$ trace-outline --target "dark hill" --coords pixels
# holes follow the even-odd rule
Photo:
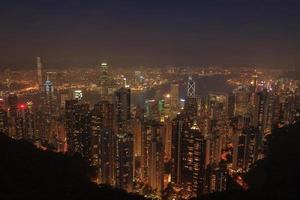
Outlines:
[[[129,194],[122,190],[112,188],[108,186],[104,186],[100,188],[89,180],[89,170],[87,166],[80,157],[73,156],[69,156],[52,152],[40,150],[36,148],[28,142],[22,140],[18,141],[12,139],[0,133],[0,199],[84,199],[143,199],[143,197],[135,195]]]

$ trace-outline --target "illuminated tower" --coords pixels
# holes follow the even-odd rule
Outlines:
[[[4,103],[4,101],[1,97],[0,99],[0,133],[7,134],[8,134],[8,118],[6,110],[2,107]]]
[[[104,100],[108,100],[108,96],[109,90],[108,92],[109,84],[108,68],[108,64],[104,62],[102,64],[101,62],[100,69],[100,78],[99,82],[100,88],[100,94],[102,99]]]
[[[195,90],[195,83],[192,79],[192,77],[190,77],[188,78],[187,87],[187,95],[184,107],[184,111],[189,118],[193,119],[197,117],[198,105],[198,101],[196,97]]]
[[[28,141],[33,141],[34,133],[34,118],[32,110],[32,103],[30,102],[28,103],[20,103],[17,108],[16,127],[16,139],[24,139]]]
[[[131,93],[129,88],[121,88],[115,92],[115,107],[116,127],[115,160],[115,167],[116,187],[124,189],[131,192],[133,188],[133,166],[134,162],[133,145],[133,135],[130,129],[131,114],[130,107],[131,103],[130,99]]]
[[[194,82],[191,76],[188,77],[187,88],[187,97],[191,97],[195,98],[196,97],[195,92],[196,91],[195,84],[195,80]]]
[[[241,130],[240,129],[234,137],[233,144],[233,169],[244,172],[248,171],[257,159],[258,157],[258,152],[259,132],[257,128],[252,127],[248,127],[248,128]]]
[[[81,154],[81,156],[87,160],[89,159],[90,155],[90,119],[89,104],[83,103],[78,102],[78,100],[67,100],[66,103],[65,115],[66,119],[65,121],[66,125],[67,141],[68,148],[68,152],[72,154],[77,153]]]
[[[107,81],[108,77],[108,68],[109,68],[107,63],[105,62],[101,63],[100,69],[101,71],[101,78],[100,76],[101,82]]]
[[[39,124],[38,126],[40,130],[39,130],[42,141],[43,142],[47,141],[50,142],[50,140],[55,139],[50,135],[51,129],[51,123],[57,118],[58,114],[58,102],[56,92],[54,87],[51,81],[50,81],[47,76],[47,79],[44,84],[42,89],[42,93],[40,97],[40,111],[39,113],[40,117]]]
[[[16,121],[16,139],[25,139],[26,135],[26,116],[27,108],[26,104],[23,103],[18,105]]]
[[[228,115],[228,96],[226,93],[222,93],[210,92],[208,95],[208,106],[209,110],[210,118],[214,120],[219,120],[226,119]]]
[[[14,93],[10,93],[8,96],[8,110],[9,128],[9,136],[13,138],[16,137],[16,129],[17,111],[17,106],[18,98],[16,94]]]
[[[255,68],[254,73],[252,76],[252,79],[251,84],[253,88],[253,91],[256,92],[257,91],[258,77],[257,71]]]
[[[163,126],[159,123],[155,121],[149,121],[144,125],[142,135],[142,157],[141,161],[142,175],[143,181],[159,194],[161,194],[163,187],[164,162],[164,157],[163,140],[164,130]]]
[[[108,184],[112,185],[114,184],[113,169],[114,164],[113,161],[114,150],[113,145],[114,137],[113,130],[114,108],[113,104],[107,101],[102,101],[94,105],[94,109],[91,112],[91,146],[91,165],[95,168],[98,173],[98,183],[104,184]]]
[[[172,82],[170,91],[171,105],[171,119],[175,118],[177,114],[179,111],[179,84],[175,83],[173,83]]]
[[[205,161],[206,151],[205,147],[206,143],[204,137],[196,123],[197,122],[192,123],[190,119],[186,116],[182,115],[178,115],[176,119],[174,119],[173,123],[172,146],[171,173],[171,178],[173,183],[181,185],[188,194],[190,194],[190,197],[194,197],[202,193],[204,188]]]
[[[188,120],[183,114],[179,114],[172,122],[172,138],[171,155],[172,153],[171,160],[171,179],[172,183],[179,184],[181,183],[182,177],[182,172],[181,174],[182,166],[182,138],[184,133],[183,132],[186,127],[188,124]]]
[[[201,133],[199,128],[195,121],[189,129],[184,130],[184,134],[182,140],[182,172],[181,170],[182,176],[182,183],[186,187],[185,189],[189,192],[191,192],[193,197],[195,197],[202,193],[203,189],[205,168],[205,144],[204,137]]]
[[[239,86],[235,89],[234,89],[233,93],[235,97],[235,105],[234,114],[235,116],[239,115],[243,115],[242,116],[250,113],[251,111],[251,92],[248,87],[243,85],[244,86]]]
[[[40,57],[36,57],[37,71],[37,79],[39,88],[41,89],[43,85],[42,74],[42,66],[41,59]]]

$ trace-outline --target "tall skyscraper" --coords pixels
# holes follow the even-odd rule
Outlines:
[[[199,128],[196,122],[192,123],[187,116],[179,115],[173,122],[172,149],[172,169],[171,178],[173,183],[181,185],[186,192],[191,196],[188,197],[195,197],[203,192],[204,188],[205,164],[206,149],[205,147],[206,143],[204,137],[201,133]]]
[[[89,160],[90,156],[90,119],[89,104],[79,102],[76,100],[69,100],[67,101],[66,102],[65,116],[66,130],[67,138],[68,152],[72,154],[77,153],[81,154],[84,159]]]
[[[163,141],[164,129],[162,125],[158,122],[154,121],[150,121],[144,124],[142,135],[142,168],[142,174],[143,182],[151,187],[152,190],[156,191],[157,194],[161,194],[163,189],[164,161],[164,148]]]
[[[41,57],[40,59],[40,57],[36,57],[37,71],[37,80],[39,88],[41,89],[43,85],[42,69]]]
[[[101,101],[96,104],[91,112],[91,119],[90,123],[91,131],[91,165],[96,169],[98,176],[98,183],[114,185],[114,176],[113,172],[114,168],[114,133],[113,129],[114,115],[114,105],[107,101]]]
[[[198,101],[195,92],[195,83],[192,78],[193,77],[189,77],[188,79],[187,86],[187,95],[184,106],[184,111],[186,115],[192,119],[195,119],[197,117],[198,111]]]
[[[234,138],[233,149],[233,169],[234,169],[241,172],[245,172],[249,170],[251,165],[258,159],[259,137],[259,130],[253,127],[249,127],[242,130],[237,130],[237,133]]]
[[[107,63],[106,62],[102,62],[100,66],[100,80],[99,78],[100,95],[102,100],[107,100],[112,102],[114,93],[116,90],[116,86],[114,81],[112,77],[110,76],[109,71],[109,67]]]
[[[130,110],[131,103],[130,99],[131,93],[129,88],[121,88],[115,92],[115,107],[116,129],[115,162],[115,167],[116,187],[124,189],[128,191],[132,191],[133,187],[133,167],[134,163],[133,144],[133,135],[130,129],[131,109]]]
[[[172,83],[170,87],[171,87],[170,90],[171,108],[171,119],[175,118],[178,113],[180,108],[179,108],[180,106],[179,99],[180,101],[179,96],[179,84],[177,83]]]
[[[192,98],[196,97],[196,87],[195,80],[194,82],[191,76],[188,77],[187,88],[187,97],[194,97]]]
[[[235,96],[235,109],[234,114],[235,116],[239,115],[243,115],[251,113],[251,92],[247,86],[240,86],[234,90],[233,93]]]
[[[55,89],[51,81],[47,78],[43,86],[40,97],[39,114],[38,128],[40,133],[41,141],[44,142],[50,142],[50,140],[54,140],[54,137],[51,136],[51,126],[52,122],[58,118],[58,103],[57,94]]]
[[[17,110],[18,98],[16,94],[14,93],[10,93],[8,96],[8,108],[9,128],[9,136],[13,138],[16,138],[16,128],[17,114]]]
[[[210,118],[214,120],[222,120],[227,119],[228,115],[228,98],[227,94],[223,93],[210,92],[208,95],[208,105]]]
[[[33,142],[34,134],[35,134],[34,129],[35,131],[34,124],[34,118],[32,110],[30,104],[23,103],[19,103],[17,108],[16,127],[16,139],[25,139],[25,140]]]
[[[0,100],[0,133],[8,135],[8,118],[7,113],[3,106],[4,104],[4,102],[2,98]]]

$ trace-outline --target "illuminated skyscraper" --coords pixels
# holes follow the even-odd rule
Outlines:
[[[194,97],[192,98],[196,97],[196,89],[195,80],[194,82],[191,76],[188,77],[187,88],[187,97]]]
[[[170,87],[171,87],[170,92],[171,104],[170,108],[171,106],[171,119],[175,118],[177,114],[179,111],[180,104],[179,101],[179,84],[175,83],[172,83]]]
[[[203,192],[204,186],[205,164],[205,141],[203,136],[201,133],[199,128],[195,122],[194,122],[190,129],[184,131],[184,136],[182,140],[183,144],[182,155],[183,162],[182,169],[182,183],[187,191],[191,192],[192,196],[195,197],[199,195]]]
[[[196,97],[187,97],[187,98],[184,105],[184,112],[188,117],[192,119],[196,119],[198,112],[198,102]]]
[[[208,104],[209,112],[211,119],[216,120],[220,120],[227,119],[228,113],[228,98],[227,94],[223,93],[210,92],[208,95]]]
[[[2,133],[8,135],[8,118],[6,110],[3,108],[4,102],[2,98],[0,98],[0,133]]]
[[[187,129],[188,123],[188,118],[181,114],[180,113],[172,122],[172,145],[171,154],[172,152],[171,161],[171,166],[172,164],[171,171],[171,181],[176,184],[180,184],[182,179],[182,172],[181,174],[182,166],[182,151],[183,145],[182,140],[185,128],[186,129]]]
[[[109,71],[109,67],[107,63],[106,62],[102,62],[100,66],[100,78],[99,82],[101,99],[103,100],[107,100],[111,102],[112,102],[114,93],[116,90],[116,85],[112,77],[110,76]]]
[[[134,162],[133,141],[133,135],[130,129],[131,113],[131,108],[130,110],[131,103],[130,99],[131,93],[129,88],[121,88],[115,92],[115,108],[116,128],[115,159],[115,167],[116,187],[124,189],[131,192],[133,188],[133,168]]]
[[[90,118],[89,105],[84,103],[81,103],[76,100],[67,100],[66,103],[65,116],[66,130],[67,138],[68,152],[72,154],[77,153],[81,154],[84,159],[89,160],[90,156]]]
[[[169,162],[171,160],[172,152],[171,154],[172,150],[172,121],[168,119],[163,123],[164,129],[164,134],[163,138],[164,146],[164,157],[166,162]]]
[[[242,130],[237,130],[237,133],[234,138],[233,147],[233,169],[234,169],[241,172],[245,172],[249,170],[251,165],[253,165],[255,161],[257,161],[258,157],[259,139],[259,130],[253,127],[250,127]]]
[[[172,172],[171,177],[173,183],[181,185],[184,189],[184,190],[190,194],[190,197],[195,197],[203,192],[204,188],[205,164],[206,149],[205,147],[206,143],[204,137],[201,133],[199,128],[195,122],[193,123],[185,116],[181,115],[176,118],[173,122],[172,149]]]
[[[40,57],[36,57],[37,71],[37,80],[39,88],[41,89],[43,85],[42,69],[41,57],[40,59]]]
[[[50,142],[50,140],[54,140],[54,139],[51,135],[51,125],[54,120],[58,117],[58,103],[57,94],[55,89],[51,81],[50,81],[47,76],[47,79],[44,84],[42,90],[42,92],[40,96],[39,119],[38,124],[40,135],[42,142]]]
[[[9,135],[10,137],[15,138],[16,136],[16,128],[17,112],[17,108],[18,98],[16,94],[14,93],[10,93],[8,96],[8,110],[9,128]]]
[[[273,123],[274,105],[275,101],[274,96],[270,91],[265,90],[258,93],[256,93],[254,114],[253,118],[253,122],[254,126],[258,128],[261,133],[264,136],[271,133]]]
[[[131,124],[131,128],[134,134],[134,153],[135,157],[139,157],[141,156],[142,148],[142,124],[140,119],[136,118],[134,118],[133,120],[132,118]]]
[[[160,109],[161,111],[160,106],[159,108],[161,102],[159,102],[153,99],[149,100],[146,100],[145,103],[145,112],[144,116],[146,120],[153,120],[160,121],[161,117]]]
[[[164,150],[163,141],[164,129],[162,125],[158,122],[153,121],[149,121],[144,125],[142,135],[142,172],[143,182],[151,187],[157,194],[161,194],[163,187],[164,162]]]
[[[94,105],[94,109],[91,112],[91,119],[90,123],[91,131],[91,165],[95,168],[98,173],[98,183],[114,185],[114,176],[113,172],[114,168],[114,134],[113,130],[114,114],[114,108],[113,104],[112,104],[107,101],[102,101]]]
[[[240,86],[234,90],[233,93],[235,96],[235,109],[234,114],[235,116],[239,115],[243,115],[251,113],[251,92],[247,86]]]
[[[196,97],[195,90],[195,83],[192,79],[192,77],[190,77],[188,78],[187,87],[187,95],[186,100],[184,106],[184,112],[189,118],[194,119],[197,117],[198,109],[198,101]]]
[[[34,118],[32,110],[30,104],[22,103],[21,102],[18,106],[17,110],[16,125],[16,139],[25,139],[25,140],[33,142],[34,134]]]

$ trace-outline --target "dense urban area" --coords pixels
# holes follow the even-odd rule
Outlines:
[[[102,61],[99,65],[83,68],[53,69],[43,64],[43,60],[37,56],[35,70],[3,70],[0,75],[0,132],[15,140],[26,140],[42,151],[81,157],[93,172],[89,179],[100,187],[107,185],[152,199],[188,199],[225,191],[234,184],[242,190],[247,191],[249,187],[244,177],[259,161],[265,159],[269,152],[267,140],[274,130],[293,124],[300,117],[300,81],[296,74],[287,69],[262,69],[253,67],[183,66],[178,67],[168,66],[161,67],[145,66],[121,68]]]

